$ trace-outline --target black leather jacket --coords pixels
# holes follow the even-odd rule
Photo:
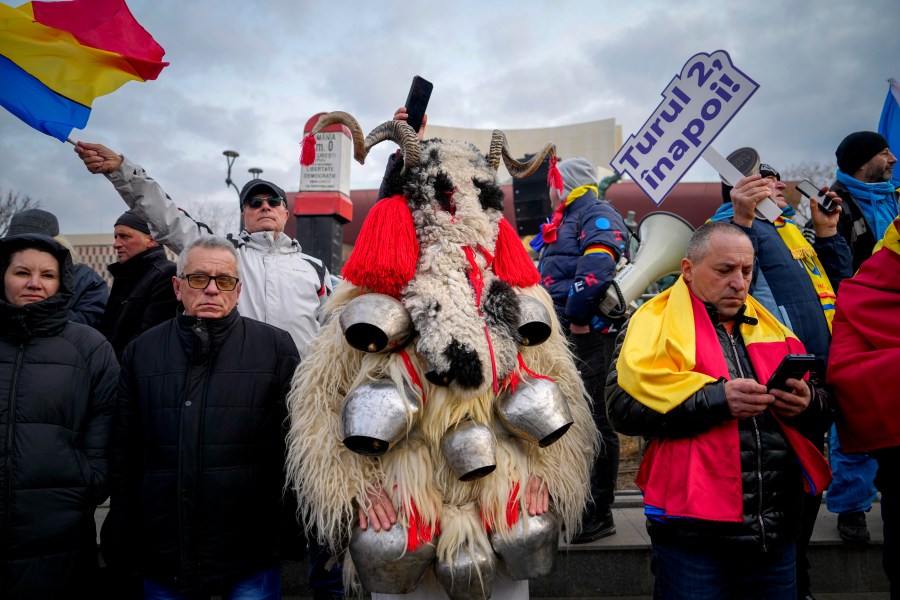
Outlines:
[[[738,423],[740,448],[744,519],[742,523],[728,523],[690,519],[648,520],[648,531],[654,539],[677,540],[681,543],[696,543],[708,548],[718,545],[754,545],[763,550],[792,542],[799,533],[799,513],[802,496],[802,476],[795,456],[771,412],[767,411],[756,417],[740,419]],[[725,395],[725,380],[721,379],[705,386],[667,414],[659,413],[643,405],[618,386],[616,364],[627,329],[627,324],[619,335],[607,382],[606,395],[610,419],[618,432],[628,435],[650,437],[691,437],[732,418]],[[716,310],[708,305],[731,378],[757,378],[742,339],[737,332],[730,335],[719,321]],[[827,405],[823,389],[812,385],[813,398],[806,412],[790,421],[793,426],[802,425],[802,421],[818,419]]]

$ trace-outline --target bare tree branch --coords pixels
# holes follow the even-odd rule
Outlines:
[[[0,190],[0,238],[6,235],[12,215],[20,211],[32,208],[40,208],[40,201],[31,198],[30,196],[8,190],[5,195]]]
[[[832,184],[835,178],[835,164],[824,162],[801,162],[789,166],[781,171],[782,180],[786,182],[797,182],[804,179],[808,179],[818,187]],[[810,217],[809,200],[795,190],[793,184],[788,183],[785,193],[785,199],[795,207],[796,213],[794,220],[798,225],[802,225],[808,221]]]
[[[180,207],[196,221],[207,225],[213,233],[224,236],[228,233],[237,232],[239,228],[240,211],[237,200],[233,202],[185,202]]]

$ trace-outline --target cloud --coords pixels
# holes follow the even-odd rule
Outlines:
[[[225,185],[225,148],[240,152],[231,176],[239,187],[250,178],[249,167],[263,168],[263,177],[295,191],[300,181],[299,146],[305,122],[317,112],[342,109],[356,116],[366,132],[388,118],[403,102],[413,75],[419,74],[435,83],[428,114],[433,124],[485,128],[527,128],[569,124],[614,117],[626,136],[638,130],[661,99],[660,92],[692,54],[725,48],[740,68],[761,84],[759,90],[714,143],[722,153],[750,144],[774,165],[833,161],[833,150],[846,132],[875,128],[890,76],[895,76],[900,54],[895,2],[889,0],[849,3],[834,0],[786,2],[763,0],[753,3],[728,1],[600,3],[586,0],[494,2],[347,2],[203,0],[188,2],[129,0],[133,14],[167,51],[168,66],[156,81],[127,84],[114,93],[97,99],[87,129],[73,132],[73,138],[103,143],[143,165],[177,201],[232,206],[236,192]],[[42,199],[44,207],[57,213],[67,233],[108,231],[125,206],[104,177],[89,175],[68,146],[28,128],[5,111],[0,111],[0,187]],[[391,143],[375,147],[364,165],[351,164],[351,187],[377,187]],[[686,177],[712,181],[716,174],[700,160]]]

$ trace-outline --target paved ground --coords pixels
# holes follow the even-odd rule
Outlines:
[[[839,583],[855,578],[873,582],[873,586],[868,589],[887,590],[885,574],[880,569],[880,545],[883,541],[880,507],[877,503],[867,518],[872,539],[868,546],[868,563],[859,561],[858,554],[848,555],[836,529],[837,515],[828,512],[822,505],[811,542],[812,547],[817,545],[816,554],[811,553],[813,589],[817,600],[888,600],[890,595],[887,591],[826,593],[816,591],[818,580],[820,588],[841,589],[866,589],[850,587]],[[606,552],[619,556],[630,555],[649,547],[650,541],[645,529],[645,520],[638,496],[619,496],[613,510],[617,528],[617,534],[589,544],[560,547],[561,552],[571,555],[574,560],[581,553],[582,560],[608,562],[613,556],[604,556]],[[560,597],[533,595],[546,600],[650,600],[650,595],[610,596],[574,596]],[[311,600],[308,596],[286,595],[284,600]],[[98,528],[106,513],[106,506],[97,511]],[[645,590],[649,588],[649,570],[645,567],[647,580]],[[533,586],[532,593],[539,592],[539,586]]]

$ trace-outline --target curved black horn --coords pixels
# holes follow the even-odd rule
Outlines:
[[[383,123],[372,130],[365,139],[365,150],[366,154],[373,146],[385,140],[393,141],[401,147],[404,160],[403,173],[407,169],[418,165],[420,158],[420,144],[415,130],[404,121],[391,120]]]
[[[363,164],[367,155],[368,150],[364,143],[363,134],[361,127],[355,118],[348,113],[340,111],[334,111],[321,116],[312,130],[310,135],[315,135],[325,128],[335,124],[341,124],[345,126],[350,130],[353,142],[354,152],[354,158],[358,163]]]
[[[556,156],[555,144],[548,142],[543,149],[528,161],[523,163],[515,159],[510,153],[504,132],[500,130],[493,130],[489,153],[487,159],[491,167],[496,171],[499,167],[501,157],[511,176],[518,178],[526,177],[534,173],[539,167],[547,155]]]

